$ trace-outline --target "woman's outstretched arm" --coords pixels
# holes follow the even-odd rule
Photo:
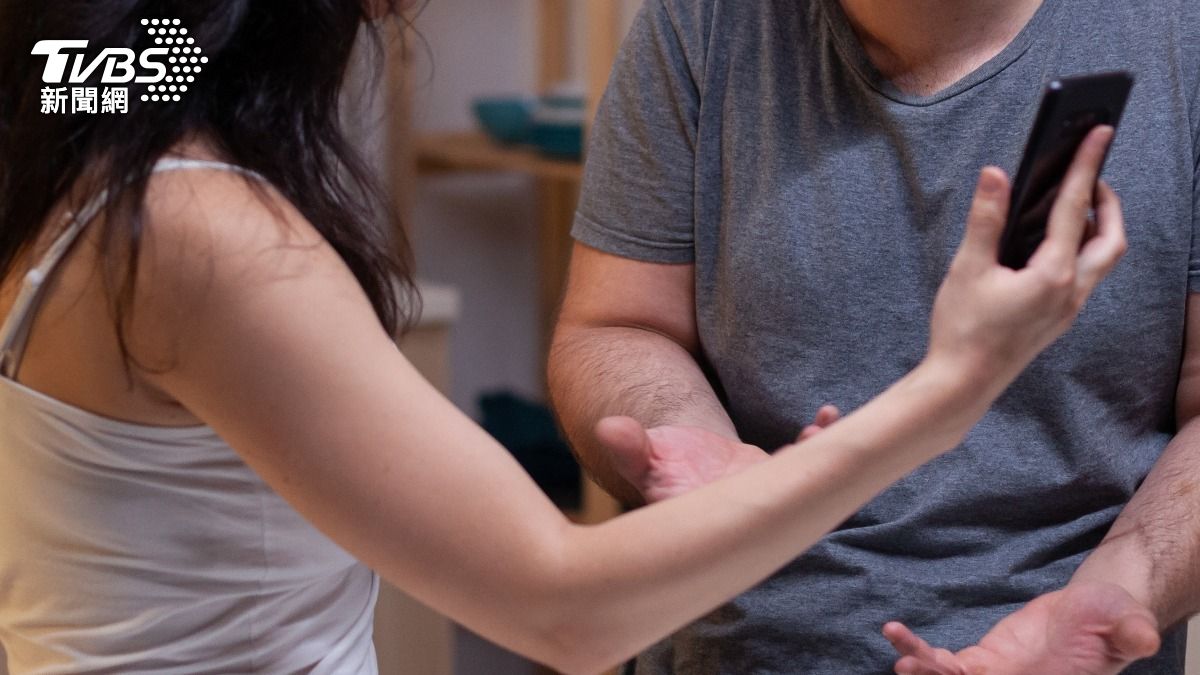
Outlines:
[[[1029,360],[1066,329],[1095,284],[1111,269],[1125,247],[1119,205],[1107,187],[1100,191],[1098,234],[1080,249],[1100,159],[1110,134],[1098,130],[1084,145],[1053,215],[1048,239],[1027,270],[1017,273],[994,263],[1007,197],[1007,181],[997,169],[984,170],[964,241],[935,305],[930,351],[922,364],[881,395],[814,438],[718,483],[596,526],[571,525],[500,446],[427,384],[396,350],[349,271],[309,224],[277,195],[266,205],[240,178],[215,171],[157,175],[150,188],[146,236],[130,328],[131,350],[139,363],[155,366],[139,374],[217,430],[264,479],[322,531],[400,588],[490,639],[567,672],[590,672],[618,662],[754,584],[794,558],[888,484],[955,445]]]

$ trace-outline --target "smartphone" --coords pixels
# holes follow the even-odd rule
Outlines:
[[[1066,173],[1084,139],[1093,128],[1100,125],[1117,127],[1122,116],[1133,82],[1131,74],[1121,71],[1085,75],[1054,80],[1047,84],[1013,185],[1008,217],[1000,245],[1000,262],[1013,269],[1022,269],[1044,239],[1049,215]]]

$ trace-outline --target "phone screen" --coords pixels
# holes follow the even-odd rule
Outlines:
[[[1091,130],[1105,124],[1117,127],[1134,79],[1126,72],[1113,72],[1067,78],[1051,82],[1046,89],[1014,183],[1009,215],[1001,245],[1000,262],[1013,269],[1022,269],[1044,239],[1049,217],[1063,180],[1081,144]]]
[[[1014,260],[1019,257],[1022,265],[1031,257],[1044,238],[1050,212],[1057,197],[1063,180],[1079,148],[1089,132],[1097,126],[1111,123],[1109,114],[1103,110],[1082,111],[1058,124],[1057,138],[1050,139],[1046,151],[1038,154],[1030,167],[1028,179],[1024,186],[1024,193],[1014,205],[1017,210],[1014,221],[1014,233],[1018,235],[1009,242]]]

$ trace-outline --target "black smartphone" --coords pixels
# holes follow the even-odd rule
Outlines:
[[[1085,137],[1097,125],[1118,126],[1133,84],[1133,77],[1128,72],[1107,72],[1053,80],[1045,87],[1037,115],[1014,182],[1007,222],[1000,244],[1000,262],[1013,269],[1022,269],[1044,239],[1048,218],[1064,177]]]

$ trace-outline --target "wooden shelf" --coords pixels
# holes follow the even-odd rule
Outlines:
[[[505,146],[493,141],[481,132],[456,132],[425,135],[417,139],[415,146],[416,164],[419,173],[433,173],[449,171],[511,171],[529,174],[542,179],[570,181],[577,183],[582,179],[582,162],[558,159],[545,156],[530,148],[519,146]]]

